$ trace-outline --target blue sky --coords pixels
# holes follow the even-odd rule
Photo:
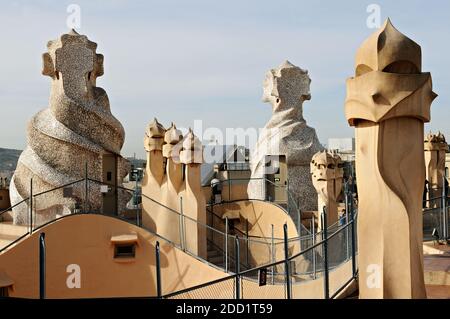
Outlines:
[[[271,115],[271,107],[261,101],[263,79],[266,70],[278,66],[285,59],[309,71],[312,82],[311,86],[312,100],[304,103],[304,115],[309,125],[315,128],[322,143],[326,144],[329,137],[353,137],[353,129],[348,126],[344,117],[345,79],[354,73],[354,55],[361,42],[374,31],[366,26],[367,6],[374,3],[380,5],[382,21],[389,17],[397,28],[422,46],[423,70],[432,73],[435,92],[439,94],[432,107],[432,121],[425,129],[442,130],[450,140],[450,71],[449,56],[450,6],[449,1],[311,1],[121,1],[48,1],[10,1],[0,3],[0,38],[2,42],[0,57],[0,105],[4,113],[0,138],[0,147],[23,148],[26,144],[26,125],[31,116],[48,104],[50,78],[41,75],[41,54],[46,51],[46,42],[66,32],[67,6],[73,2],[81,6],[81,27],[78,31],[98,43],[98,52],[105,55],[105,74],[97,81],[108,93],[113,113],[125,126],[126,140],[123,150],[124,155],[144,155],[142,140],[146,124],[156,116],[167,127],[172,120],[180,127],[191,127],[195,120],[203,119],[203,127],[232,128],[262,128]]]

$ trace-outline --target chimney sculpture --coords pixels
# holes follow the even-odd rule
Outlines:
[[[424,281],[422,239],[422,198],[425,179],[424,146],[423,148],[424,122],[430,122],[430,106],[436,95],[432,90],[431,74],[421,72],[421,47],[394,28],[389,19],[383,26],[363,43],[356,55],[356,73],[354,77],[347,80],[347,95],[345,103],[345,114],[350,125],[355,127],[356,141],[356,173],[358,184],[359,205],[357,218],[359,283],[360,298],[426,298]]]
[[[111,169],[111,179],[108,183],[120,186],[129,169],[129,163],[120,154],[125,134],[122,125],[111,113],[108,97],[104,89],[96,86],[96,79],[104,74],[103,55],[96,53],[97,44],[73,30],[48,43],[48,52],[43,54],[43,74],[51,77],[51,87],[49,107],[36,114],[28,124],[28,145],[19,158],[16,170],[10,184],[11,200],[13,205],[30,196],[30,179],[33,178],[33,194],[41,192],[84,178],[85,172],[85,165],[87,162],[89,178],[103,181],[105,156],[113,159],[115,170]],[[63,214],[71,213],[77,205],[82,206],[85,200],[84,183],[73,184],[71,196],[67,196],[62,188],[37,197],[33,204],[33,224],[37,225]],[[104,211],[105,200],[100,191],[100,187],[91,183],[87,205],[90,211]],[[29,224],[28,208],[24,205],[13,208],[14,224]],[[119,190],[113,213],[124,208],[130,196]]]
[[[343,163],[341,159],[337,154],[333,154],[326,151],[322,152],[319,152],[314,155],[311,161],[311,169],[312,181],[318,195],[318,208],[319,218],[322,213],[324,207],[326,208],[327,224],[329,227],[338,221],[338,204],[337,200],[342,190],[343,182]],[[323,225],[319,222],[318,230],[323,229]]]
[[[316,210],[317,206],[317,194],[312,184],[309,166],[312,156],[323,148],[318,139],[314,128],[309,127],[303,117],[303,102],[311,99],[310,88],[311,79],[306,71],[286,61],[282,65],[267,72],[264,84],[263,102],[271,103],[273,114],[259,135],[259,138],[251,159],[251,179],[248,188],[249,199],[265,199],[265,194],[261,193],[265,188],[262,181],[257,179],[263,178],[268,174],[272,174],[273,165],[268,165],[267,158],[285,157],[287,168],[287,183],[281,187],[289,186],[294,198],[287,199],[298,204],[301,211]],[[295,214],[291,217],[295,220],[299,217]]]
[[[448,151],[449,147],[443,134],[439,132],[438,134],[429,133],[425,139],[424,145],[425,153],[426,179],[428,182],[427,207],[434,208],[441,206],[441,198],[443,193],[445,170],[445,166],[446,152]]]
[[[144,139],[144,145],[147,152],[147,162],[146,171],[142,185],[142,193],[143,213],[142,220],[144,226],[149,228],[165,238],[170,240],[198,256],[206,258],[206,228],[202,225],[206,225],[206,202],[201,187],[201,174],[200,169],[203,158],[203,149],[201,141],[190,130],[183,139],[182,134],[173,123],[167,131],[155,118],[148,126]]]

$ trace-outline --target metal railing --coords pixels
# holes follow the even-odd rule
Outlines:
[[[447,181],[445,176],[443,175],[441,187],[435,188],[426,188],[424,192],[423,207],[423,220],[424,240],[448,241],[450,239],[449,232],[449,224],[450,202],[449,191]]]
[[[248,162],[227,162],[222,164],[223,166],[223,170],[228,171],[241,171],[250,170],[250,163]]]
[[[261,178],[231,178],[212,183],[209,185],[203,185],[203,187],[219,187],[222,195],[220,203],[211,202],[211,205],[213,205],[246,200],[262,200],[271,202],[281,207],[293,220],[296,224],[299,235],[306,234],[310,234],[309,230],[302,225],[301,220],[301,212],[297,200],[289,187],[289,181],[287,181],[286,185],[279,185],[268,179],[263,177]],[[245,196],[241,196],[239,191],[237,196],[233,193],[233,185],[242,184],[246,184],[248,185],[252,182],[257,182],[255,186],[256,188],[258,183],[260,188],[259,190],[260,196],[257,198],[250,198]],[[275,188],[280,188],[284,190],[286,194],[286,202],[285,203],[276,202],[274,198],[267,197],[265,188],[267,184]],[[223,191],[223,186],[227,186],[227,191]],[[227,195],[227,200],[223,199],[225,194]],[[281,206],[286,204],[286,207]]]
[[[445,241],[450,240],[449,232],[450,224],[450,197],[437,197],[431,201],[437,200],[441,202],[442,204],[436,207],[425,208],[423,211],[423,232],[424,240],[429,241],[434,240],[441,241]]]
[[[257,268],[248,263],[242,263],[242,247],[259,244],[265,245],[273,248],[267,252],[267,262],[262,263],[271,267],[269,272],[272,284],[279,284],[281,278],[285,273],[283,282],[286,282],[286,268],[288,271],[290,280],[308,280],[316,278],[320,275],[336,267],[349,258],[348,254],[343,258],[335,259],[331,256],[328,260],[329,266],[325,267],[320,266],[323,261],[323,253],[319,252],[317,247],[324,241],[315,242],[317,234],[290,239],[284,238],[256,238],[233,236],[202,223],[184,214],[182,207],[177,211],[141,193],[144,199],[149,200],[164,208],[165,212],[174,214],[180,221],[180,237],[178,241],[173,241],[140,224],[140,211],[133,220],[120,215],[111,217],[133,223],[141,227],[178,247],[197,259],[207,262],[190,250],[186,243],[184,225],[188,227],[191,223],[196,229],[203,228],[225,236],[225,243],[229,248],[227,253],[230,266],[226,269],[238,275],[235,284],[240,286],[235,292],[235,296],[244,296],[241,292],[245,289],[247,282],[255,279],[254,271],[263,268],[259,264]],[[137,190],[123,187],[88,178],[86,173],[85,179],[81,179],[47,190],[35,193],[30,182],[30,197],[18,203],[9,209],[2,212],[3,213],[21,205],[26,205],[25,209],[29,214],[29,223],[27,231],[4,249],[37,230],[59,219],[72,216],[76,214],[103,214],[101,201],[103,197],[102,188],[111,187],[106,191],[118,193],[125,192],[131,195]],[[306,240],[309,248],[293,257],[289,257],[289,261],[294,261],[292,266],[285,266],[286,258],[295,245],[298,245],[299,239]],[[64,211],[57,205],[59,210],[49,209],[47,205],[60,202],[61,198],[67,200],[67,205],[72,205],[70,211]],[[349,226],[337,226],[337,233]],[[283,254],[279,261],[277,259],[281,253]],[[312,264],[311,260],[316,260]]]
[[[189,233],[199,233],[206,234],[206,246],[210,246],[210,251],[216,254],[214,263],[208,254],[208,250],[206,256],[200,256],[201,259],[209,263],[224,269],[227,272],[232,270],[238,259],[241,269],[249,269],[265,263],[272,262],[283,258],[282,251],[283,239],[271,237],[259,237],[251,236],[234,227],[236,234],[232,234],[227,224],[227,220],[223,220],[208,209],[210,220],[206,224],[188,216],[183,210],[182,199],[180,197],[180,210],[178,211],[162,204],[144,194],[141,194],[143,201],[150,200],[159,207],[163,209],[163,213],[171,215],[170,220],[172,220],[171,229],[179,229],[169,237],[164,234],[159,232],[157,233],[184,251],[198,256],[197,247],[188,246],[186,239],[186,229],[189,229]],[[289,248],[294,249],[297,245],[297,251],[299,251],[312,243],[312,234],[295,237],[289,239]],[[257,251],[259,256],[258,260],[252,260],[252,251]],[[237,239],[240,243],[238,253],[233,243]],[[221,220],[217,224],[215,220]],[[155,228],[150,230],[156,232]],[[239,258],[236,256],[239,252]]]
[[[165,295],[164,298],[247,298],[259,298],[263,293],[257,283],[260,279],[260,275],[262,271],[269,276],[268,280],[273,297],[292,298],[302,298],[302,284],[308,281],[323,277],[323,295],[325,299],[337,297],[357,276],[356,253],[357,249],[356,232],[356,216],[353,204],[353,194],[346,183],[344,189],[346,208],[346,215],[345,224],[334,224],[332,232],[330,227],[326,227],[326,213],[325,208],[321,216],[324,227],[322,232],[316,233],[309,237],[310,242],[308,248],[290,256],[290,245],[287,236],[287,224],[283,228],[284,237],[282,241],[284,255],[282,260],[269,262],[259,266],[242,271],[236,266],[232,275],[206,283]],[[341,285],[337,287],[330,287],[330,271],[337,269],[346,262],[351,262],[351,275],[347,278],[343,278]],[[221,293],[226,286],[228,290],[226,295]],[[234,291],[233,295],[229,291]]]
[[[85,213],[105,214],[102,209],[104,192],[101,188],[106,188],[106,193],[113,193],[118,197],[128,194],[128,198],[136,198],[137,188],[129,189],[118,185],[89,178],[87,168],[83,178],[46,190],[37,192],[33,191],[33,181],[30,179],[30,196],[0,213],[0,215],[21,206],[21,213],[26,212],[27,218],[23,223],[28,226],[26,231],[0,250],[6,249],[19,240],[32,233],[38,228],[68,214]],[[176,222],[178,236],[173,239],[160,233],[158,235],[184,251],[201,260],[210,264],[208,256],[198,256],[198,252],[186,243],[186,229],[205,233],[205,240],[211,237],[219,239],[220,246],[216,247],[223,256],[224,263],[222,267],[227,271],[231,270],[238,259],[240,269],[250,269],[266,263],[275,262],[283,258],[283,239],[274,237],[272,232],[272,237],[254,237],[244,233],[235,228],[237,235],[230,234],[229,228],[219,229],[214,222],[212,226],[201,222],[188,216],[183,212],[182,203],[182,198],[180,198],[180,211],[171,208],[146,195],[139,192],[142,199],[150,201],[163,210],[163,214],[171,214]],[[142,209],[142,204],[137,205],[133,202],[129,203],[126,216],[118,214],[119,219],[127,220],[156,234],[156,229],[143,226],[141,221]],[[291,251],[298,251],[313,244],[316,235],[310,234],[288,239],[288,246]],[[252,251],[259,256],[259,260],[252,260]],[[237,240],[239,244],[239,252],[232,243]],[[211,242],[217,244],[217,239]],[[64,204],[60,205],[63,198]],[[239,258],[235,255],[239,254]]]
[[[284,260],[266,264],[258,267],[241,271],[238,266],[236,271],[230,275],[213,281],[164,295],[163,298],[175,299],[179,298],[183,299],[188,298],[259,298],[265,293],[259,284],[261,277],[261,273],[269,274],[270,278],[269,288],[274,293],[274,297],[293,298],[300,298],[302,294],[302,284],[309,280],[300,272],[295,271],[295,268],[307,263],[309,259],[309,255],[318,255],[322,264],[320,272],[324,278],[323,294],[324,298],[336,297],[357,275],[356,263],[352,263],[351,277],[343,279],[342,284],[336,287],[330,287],[330,283],[329,276],[331,271],[349,260],[346,256],[339,260],[332,256],[328,248],[344,238],[345,233],[355,227],[355,219],[352,218],[350,221],[328,236],[327,228],[325,228],[321,240],[308,248],[294,255],[290,255],[287,237],[287,226],[284,227],[284,250],[285,256]],[[356,241],[353,237],[350,242],[352,250],[350,259],[356,259]]]
[[[221,231],[218,239],[215,231],[208,232],[208,244],[222,255],[220,263],[227,272],[231,267],[235,258],[236,253],[233,249],[234,246],[230,244],[230,240],[233,241],[236,236],[240,242],[240,247],[241,265],[243,269],[250,269],[265,264],[279,260],[284,258],[284,238],[279,238],[274,236],[274,226],[272,225],[271,237],[255,236],[250,235],[248,229],[248,221],[243,221],[246,226],[245,232],[236,227],[231,228],[229,218],[223,218],[212,211],[210,205],[207,209],[209,219],[207,223],[217,231]],[[288,239],[289,250],[297,252],[303,250],[315,243],[315,238],[320,238],[322,231],[316,232],[312,225],[312,233],[307,235],[292,237]],[[328,231],[332,232],[338,229],[340,225],[339,221],[328,227]],[[223,233],[227,240],[223,243],[220,237]]]
[[[263,238],[262,242],[266,244],[270,240],[269,246],[282,245],[283,259],[277,260],[273,255],[278,250],[272,249],[269,253],[268,262],[254,267],[248,263],[242,263],[242,247],[248,244],[252,241],[261,242],[261,238],[256,238],[233,236],[183,214],[182,208],[179,212],[143,194],[142,197],[155,203],[159,206],[176,215],[180,222],[180,237],[178,242],[165,238],[151,229],[140,225],[140,213],[136,214],[136,220],[127,219],[122,216],[109,216],[135,224],[178,247],[197,259],[208,262],[191,252],[186,244],[185,229],[181,226],[191,222],[196,227],[206,229],[225,236],[224,246],[234,247],[234,254],[230,254],[231,249],[225,248],[230,265],[228,271],[232,271],[231,275],[214,281],[165,295],[164,298],[188,297],[213,297],[219,290],[231,298],[237,298],[256,297],[260,288],[257,284],[261,270],[268,274],[270,284],[275,292],[283,292],[285,298],[294,298],[301,297],[301,287],[305,282],[322,277],[324,283],[323,298],[333,298],[339,295],[357,276],[356,254],[357,249],[356,232],[356,210],[354,206],[353,195],[346,183],[344,189],[346,208],[345,223],[325,227],[321,233],[317,233],[313,230],[311,235],[292,239],[288,239],[286,226],[284,230],[285,238]],[[32,181],[30,181],[30,196],[26,198],[0,213],[0,217],[8,211],[25,205],[22,210],[28,212],[28,226],[22,235],[6,246],[0,249],[0,252],[39,229],[59,219],[71,216],[75,213],[103,213],[92,197],[103,198],[99,187],[104,186],[114,187],[113,191],[133,194],[136,190],[123,187],[88,178],[86,173],[85,178],[56,187],[52,189],[36,193],[33,192]],[[448,231],[449,197],[441,196],[441,207],[429,208],[424,211],[424,216],[434,214],[438,216],[437,223],[445,239],[448,239]],[[72,203],[74,209],[67,215],[62,211],[47,211],[48,195],[55,191],[56,198],[70,189],[68,198]],[[351,275],[347,278],[343,278],[342,284],[337,287],[330,287],[330,272],[351,261]],[[295,254],[291,253],[293,242],[297,242],[301,238],[309,242],[306,248]],[[38,218],[42,211],[50,217],[45,220]],[[322,223],[326,225],[326,212],[322,212]],[[161,287],[161,273],[158,274],[158,287]],[[41,204],[41,197],[45,198],[45,203]],[[435,202],[439,197],[430,199]],[[228,289],[231,285],[233,294]]]
[[[274,262],[283,258],[283,239],[274,237],[272,232],[272,237],[255,237],[242,232],[235,228],[236,234],[231,234],[229,227],[219,227],[219,223],[213,221],[220,217],[212,215],[213,222],[208,225],[186,215],[182,207],[182,198],[180,198],[180,211],[171,208],[144,194],[139,194],[143,199],[153,203],[162,210],[163,214],[170,215],[175,222],[172,228],[177,228],[177,236],[166,236],[162,232],[158,235],[184,251],[207,263],[220,267],[228,271],[232,269],[237,259],[236,254],[239,253],[240,269],[250,269],[266,263]],[[104,186],[110,189],[106,192],[113,192],[119,197],[120,193],[128,193],[128,197],[135,198],[137,190],[128,188],[89,178],[86,170],[85,177],[45,191],[34,192],[32,180],[30,182],[30,197],[1,213],[14,209],[20,204],[28,213],[28,231],[23,233],[19,240],[32,232],[38,227],[66,214],[81,213],[93,213],[102,214],[102,199],[104,195],[101,190]],[[205,234],[206,244],[214,245],[215,250],[223,256],[223,263],[212,262],[208,255],[199,256],[198,251],[193,247],[187,244],[186,235],[186,230]],[[126,215],[118,215],[121,219],[125,219],[156,234],[157,230],[150,227],[143,227],[141,220],[142,210],[142,204],[137,205],[133,201],[129,206]],[[299,251],[313,244],[316,235],[309,234],[288,239],[289,249],[293,251]],[[70,211],[52,211],[51,205],[62,198],[67,200],[67,206],[71,206]],[[240,249],[238,253],[232,243],[237,239],[240,243]],[[2,248],[2,250],[11,246],[15,241]],[[252,256],[259,256],[256,260]]]

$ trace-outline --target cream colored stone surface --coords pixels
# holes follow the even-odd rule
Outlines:
[[[338,221],[338,204],[337,200],[342,191],[343,179],[343,163],[339,155],[330,153],[325,150],[314,155],[311,161],[310,167],[313,184],[316,189],[318,196],[318,205],[319,217],[323,212],[323,208],[326,208],[327,218],[327,225],[330,226],[334,224]],[[318,230],[324,229],[320,221]]]
[[[424,122],[430,121],[430,106],[436,95],[432,90],[431,74],[421,72],[421,47],[394,28],[388,19],[384,25],[364,42],[357,52],[354,77],[347,80],[347,95],[345,103],[345,112],[348,122],[356,129],[356,171],[359,203],[358,214],[358,246],[359,284],[360,298],[425,298],[422,243],[422,197],[425,178],[424,146],[423,142],[424,130]]]
[[[13,205],[30,195],[30,179],[33,178],[33,188],[34,194],[54,188],[83,178],[87,161],[89,177],[102,181],[102,156],[111,153],[116,155],[118,160],[117,182],[119,186],[128,171],[129,163],[120,154],[125,135],[122,125],[111,113],[108,97],[105,90],[96,85],[97,78],[103,75],[103,55],[96,53],[97,44],[73,30],[48,43],[48,52],[43,54],[43,74],[51,77],[51,85],[49,107],[34,115],[28,124],[27,147],[20,156],[17,167],[10,185],[11,201]],[[84,199],[84,185],[80,183],[73,187],[73,197],[63,198],[63,189],[37,197],[34,203],[35,214],[33,222],[39,224],[64,214],[71,213],[77,204],[81,205]],[[91,210],[102,210],[102,199],[98,185],[92,185],[88,202]],[[14,211],[14,224],[29,224],[28,208],[24,205],[19,205]],[[124,208],[129,196],[119,192],[119,210]]]
[[[317,137],[315,130],[307,125],[303,115],[303,102],[311,99],[310,88],[310,80],[308,72],[286,61],[280,66],[267,72],[264,87],[263,101],[271,104],[273,115],[261,132],[256,146],[251,158],[251,164],[252,178],[262,178],[265,174],[265,156],[270,155],[285,155],[286,159],[288,172],[289,188],[293,193],[301,211],[317,209],[317,195],[312,184],[309,168],[309,164],[313,155],[323,149]],[[262,181],[251,181],[248,188],[249,199],[264,199]]]
[[[147,152],[147,164],[144,179],[142,183],[142,197],[143,209],[142,218],[144,226],[154,231],[165,238],[181,246],[182,245],[190,252],[206,259],[206,227],[201,225],[206,225],[206,202],[201,185],[200,167],[203,159],[203,150],[201,142],[190,130],[183,139],[181,132],[172,124],[170,128],[166,130],[155,118],[148,126],[144,139],[144,145]],[[179,213],[181,211],[186,217],[182,223]]]

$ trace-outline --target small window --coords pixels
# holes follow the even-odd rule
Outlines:
[[[115,247],[114,258],[134,258],[135,256],[135,244],[133,243],[131,244],[116,244]]]
[[[107,174],[107,181],[111,181],[112,179],[112,172],[108,171]]]
[[[3,199],[3,196],[0,196],[0,201],[4,200]]]

